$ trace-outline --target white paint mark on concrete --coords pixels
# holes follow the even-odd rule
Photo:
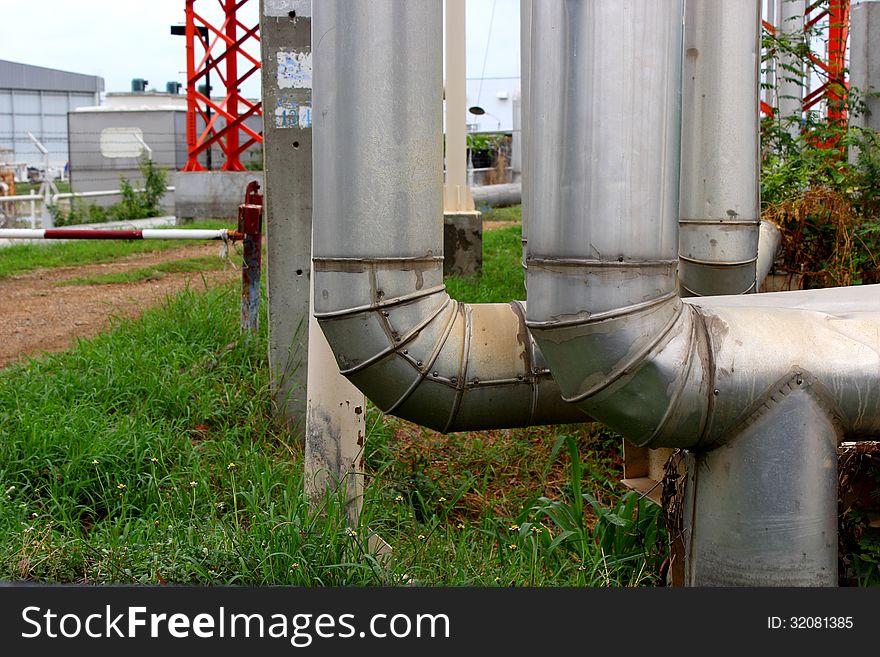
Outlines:
[[[310,104],[306,103],[301,103],[286,99],[279,99],[274,112],[275,118],[275,126],[278,128],[289,128],[310,129],[312,126],[312,108]]]
[[[311,17],[311,0],[264,0],[264,15],[271,17],[290,17],[290,11],[295,12],[295,17]]]
[[[276,78],[279,89],[289,88],[312,89],[312,55],[310,49],[295,51],[277,51],[277,69]]]

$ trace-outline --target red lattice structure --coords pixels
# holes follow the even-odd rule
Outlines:
[[[847,115],[844,101],[848,87],[846,75],[846,50],[849,32],[850,12],[850,0],[816,0],[807,4],[804,19],[804,30],[810,35],[819,23],[827,18],[826,36],[826,52],[822,55],[812,52],[808,55],[809,61],[825,74],[825,82],[805,94],[803,100],[803,110],[808,111],[824,100],[826,117],[831,121],[846,121]],[[770,116],[774,114],[774,108],[762,100],[761,109],[763,113]],[[764,20],[763,27],[772,34],[776,34],[776,27]]]
[[[241,154],[254,143],[262,143],[262,135],[244,124],[247,117],[263,115],[261,103],[248,100],[240,94],[241,84],[260,70],[259,47],[259,24],[249,27],[241,23],[236,14],[249,0],[215,0],[223,11],[223,21],[219,26],[211,25],[195,7],[203,8],[210,0],[185,0],[186,24],[185,28],[187,65],[187,134],[188,160],[182,171],[202,171],[206,168],[197,160],[200,154],[217,144],[224,155],[224,160],[219,169],[223,171],[245,171],[240,159]],[[211,89],[200,90],[201,85],[207,85],[212,72],[218,76],[226,92],[222,100],[213,100],[209,97]],[[252,49],[256,43],[256,56],[247,51],[248,45]],[[199,132],[199,117],[205,127]]]

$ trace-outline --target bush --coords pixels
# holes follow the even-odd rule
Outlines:
[[[777,224],[782,235],[782,266],[787,272],[803,276],[803,288],[842,286],[880,282],[880,188],[877,183],[880,178],[880,139],[875,131],[847,125],[847,121],[827,117],[815,111],[809,111],[799,130],[791,130],[793,118],[764,117],[761,126],[761,188],[762,218]],[[765,33],[765,51],[772,56],[780,51],[795,55],[805,63],[808,71],[822,75],[809,58],[809,47],[805,40]],[[833,85],[840,101],[828,100],[833,110],[836,102],[850,116],[858,116],[866,111],[866,95],[858,89]]]
[[[98,223],[139,219],[157,216],[161,213],[160,202],[165,193],[166,187],[167,170],[156,165],[150,160],[144,160],[139,167],[144,179],[144,188],[139,191],[134,188],[129,180],[120,176],[120,189],[122,200],[106,208],[76,198],[72,200],[70,208],[66,210],[58,206],[49,206],[56,227],[89,223]]]

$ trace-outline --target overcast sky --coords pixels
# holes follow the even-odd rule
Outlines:
[[[166,81],[185,82],[185,37],[170,35],[170,26],[184,23],[184,0],[41,0],[34,2],[19,0],[0,0],[0,59],[104,77],[107,92],[130,91],[132,78],[148,79],[148,86],[164,92]],[[519,0],[467,0],[468,77],[519,77]],[[219,25],[219,3],[215,0],[198,0],[195,8],[209,20]],[[250,26],[258,21],[258,0],[250,0],[240,11],[241,21]],[[255,97],[259,94],[258,74],[241,89],[246,96]],[[366,2],[371,0],[349,0],[353,2]]]

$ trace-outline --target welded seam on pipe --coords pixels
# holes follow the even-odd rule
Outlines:
[[[584,326],[621,319],[631,315],[635,315],[678,298],[678,292],[671,292],[644,302],[593,314],[586,316],[565,320],[557,319],[538,321],[532,320],[526,321],[526,326],[530,329],[549,329]]]
[[[469,306],[465,304],[459,304],[464,322],[464,335],[459,364],[457,380],[454,379],[450,381],[455,384],[456,390],[456,394],[450,410],[450,414],[444,427],[442,433],[447,433],[453,425],[460,408],[464,393],[467,386],[466,376],[470,350],[472,340],[471,329],[472,324],[471,311]]]
[[[719,261],[700,259],[680,255],[679,260],[703,266],[707,266],[721,268],[730,268],[743,266],[757,262],[757,255],[754,257],[742,260],[732,261]]]
[[[346,376],[350,376],[368,367],[381,360],[387,356],[398,351],[400,347],[410,342],[418,336],[422,329],[423,329],[442,313],[445,308],[453,301],[448,296],[441,306],[435,311],[424,318],[403,337],[398,337],[396,343],[389,344],[389,346],[354,367],[341,370],[341,373]],[[323,317],[316,315],[320,322]],[[386,324],[386,328],[393,328]]]
[[[322,312],[314,312],[315,316],[319,319],[326,319],[343,318],[348,316],[360,314],[377,310],[381,310],[401,305],[427,297],[435,294],[445,292],[445,285],[440,285],[423,290],[381,301],[374,301],[368,304],[338,311]]]
[[[677,264],[677,259],[636,260],[622,258],[601,260],[593,259],[567,258],[556,258],[538,257],[529,255],[527,263],[541,265],[546,269],[552,270],[554,266],[584,269],[616,267],[620,268],[659,269],[669,269]]]
[[[577,403],[585,400],[599,393],[621,378],[636,371],[647,362],[647,356],[660,347],[669,333],[678,323],[682,315],[683,306],[680,305],[671,319],[656,334],[651,342],[624,361],[616,363],[613,370],[601,381],[587,390],[572,396],[562,395],[565,401],[571,403]],[[590,322],[593,324],[598,322]]]
[[[693,290],[683,283],[680,282],[679,285],[682,290],[688,293],[689,296],[695,297],[699,297],[708,296]],[[756,289],[756,284],[754,283],[745,290],[740,292],[732,292],[731,294],[737,295],[748,294]]]
[[[687,356],[687,364],[685,372],[676,381],[676,386],[674,391],[670,398],[666,411],[658,423],[656,428],[647,441],[644,441],[643,445],[650,444],[659,436],[662,435],[663,430],[673,413],[678,410],[679,404],[683,396],[684,391],[687,387],[693,370],[693,365],[697,358],[697,353],[698,342],[697,338],[698,328],[698,323],[692,313],[691,329],[689,333],[688,342],[686,350]]]
[[[429,371],[430,371],[439,355],[442,351],[456,321],[457,315],[457,307],[451,314],[450,320],[445,328],[442,336],[435,347],[426,364],[411,357],[405,349],[402,353],[399,348],[396,351],[411,365],[415,368],[419,375],[410,386],[398,400],[383,412],[393,414],[395,410],[399,408],[425,380]],[[448,307],[448,304],[444,304],[440,311]]]
[[[532,424],[536,416],[539,399],[539,379],[540,373],[537,367],[535,350],[536,346],[534,341],[530,333],[526,332],[526,336],[523,336],[527,343],[524,350],[525,361],[524,366],[524,370],[531,375],[529,382],[531,389],[531,403],[529,417],[529,424]],[[526,320],[526,313],[521,303],[517,301],[511,301],[510,305],[522,325],[527,327]],[[523,380],[523,375],[519,375],[518,380]],[[549,369],[547,373],[549,376]]]

